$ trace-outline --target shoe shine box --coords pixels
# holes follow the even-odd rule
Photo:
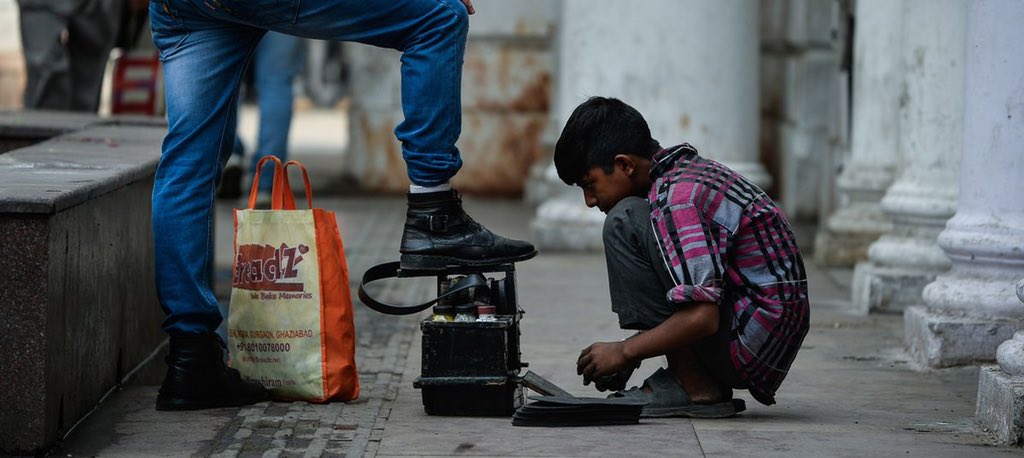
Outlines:
[[[421,322],[422,338],[422,375],[415,380],[414,386],[422,390],[422,399],[427,415],[460,416],[511,416],[524,402],[523,390],[518,381],[518,375],[521,368],[527,365],[520,360],[518,315],[498,315],[496,321],[456,322],[441,322],[428,319]]]

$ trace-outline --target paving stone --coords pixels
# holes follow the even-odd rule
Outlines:
[[[1024,376],[1013,376],[1001,370],[999,366],[987,366],[981,368],[980,374],[978,402],[976,412],[976,418],[982,426],[993,432],[999,443],[1006,445],[1024,445]]]

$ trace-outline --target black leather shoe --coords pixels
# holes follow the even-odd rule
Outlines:
[[[240,166],[229,164],[224,169],[216,195],[217,199],[225,199],[230,200],[237,199],[242,196],[242,176],[243,172]]]
[[[156,405],[156,410],[190,410],[247,405],[266,400],[269,396],[263,386],[257,383],[244,381],[236,369],[227,367],[223,360],[224,343],[217,334],[171,334],[170,339],[170,349],[166,360],[168,371],[158,395]]]
[[[449,266],[486,266],[527,260],[536,255],[537,251],[531,243],[507,238],[495,234],[475,221],[463,211],[461,198],[454,189],[432,193],[408,193],[408,211],[400,248],[401,256],[401,268],[413,270],[441,270]]]

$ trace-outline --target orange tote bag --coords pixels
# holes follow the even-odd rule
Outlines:
[[[259,161],[254,178],[247,209],[235,209],[234,271],[228,325],[231,366],[237,368],[245,379],[263,384],[275,399],[320,402],[352,400],[359,396],[359,386],[355,361],[355,333],[347,267],[341,238],[333,212],[313,208],[310,185],[306,168],[300,163],[292,160],[283,166],[276,157],[266,156]],[[275,162],[274,182],[270,210],[255,209],[260,171],[269,159]],[[286,172],[293,165],[302,171],[308,208],[296,209]]]

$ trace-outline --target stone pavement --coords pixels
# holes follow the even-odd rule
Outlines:
[[[412,380],[419,371],[419,336],[416,317],[398,318],[376,314],[357,303],[358,361],[363,392],[361,399],[348,404],[264,403],[246,408],[177,413],[153,411],[156,386],[131,386],[111,397],[62,444],[53,455],[84,456],[212,455],[217,456],[616,456],[620,455],[747,456],[1019,456],[1021,449],[991,447],[991,438],[972,423],[979,369],[963,368],[922,373],[913,371],[901,345],[902,317],[895,315],[854,316],[843,312],[849,304],[850,271],[821,269],[805,257],[811,278],[812,328],[804,347],[779,394],[777,406],[762,407],[746,393],[736,393],[747,401],[748,410],[736,418],[724,420],[657,419],[626,427],[570,428],[515,428],[507,418],[454,418],[425,416]],[[581,348],[594,341],[622,338],[609,308],[603,256],[599,254],[544,253],[519,267],[520,303],[527,312],[522,323],[522,351],[532,370],[578,395],[598,395],[575,375],[575,358]],[[354,284],[367,266],[395,258],[404,204],[398,199],[319,199],[317,204],[337,210]],[[470,200],[467,204],[475,218],[509,236],[527,238],[531,211],[519,202]],[[217,228],[220,295],[225,295],[231,240],[230,206],[220,205]],[[433,287],[428,280],[406,285],[389,284],[382,293],[397,301],[427,297]],[[664,362],[656,359],[645,362],[632,381],[637,383]],[[811,246],[810,234],[800,233],[803,247]]]

